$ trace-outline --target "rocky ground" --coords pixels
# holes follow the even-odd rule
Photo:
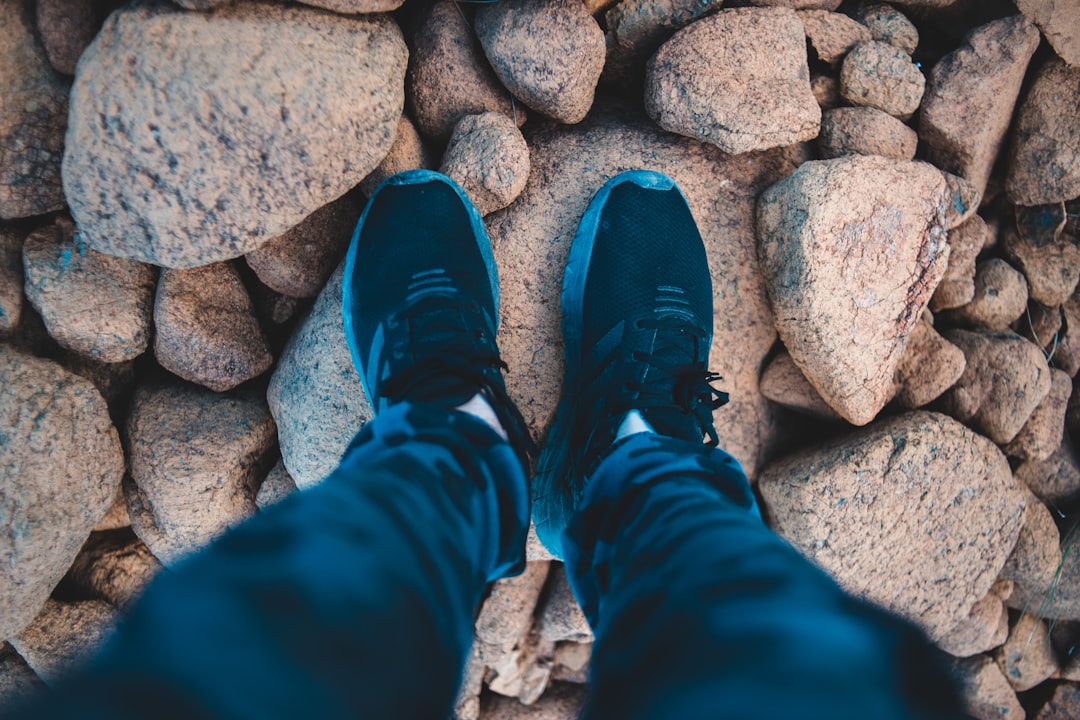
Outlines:
[[[852,591],[910,617],[955,659],[975,718],[1080,718],[1080,554],[1073,548],[1080,505],[1080,394],[1072,392],[1080,345],[1080,0],[896,0],[892,5],[834,0],[509,0],[489,6],[402,0],[179,1],[0,0],[0,639],[0,702],[38,691],[91,651],[151,577],[266,505],[322,479],[371,410],[345,349],[341,321],[341,258],[366,196],[382,178],[406,168],[438,168],[459,180],[485,215],[503,278],[501,348],[510,367],[508,386],[538,439],[544,437],[561,384],[558,290],[570,239],[591,194],[620,170],[645,167],[667,172],[684,188],[707,246],[717,306],[711,359],[733,401],[714,416],[721,438],[752,475],[770,525]],[[581,706],[592,637],[560,567],[533,541],[526,574],[497,583],[483,604],[457,718],[568,718]]]

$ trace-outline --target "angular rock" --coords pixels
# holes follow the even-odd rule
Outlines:
[[[1007,610],[999,597],[992,592],[974,604],[967,618],[949,631],[946,636],[938,640],[938,645],[952,656],[961,658],[968,657],[994,649],[1004,643],[1008,636],[1009,627]]]
[[[1066,409],[1073,390],[1072,380],[1068,374],[1058,368],[1050,368],[1051,387],[1049,392],[1036,408],[1014,440],[1002,448],[1005,454],[1025,460],[1031,459],[1043,460],[1049,457],[1060,447],[1064,433]]]
[[[265,243],[245,256],[245,260],[263,283],[277,292],[293,297],[315,297],[344,256],[362,209],[358,199],[350,193],[316,211],[286,233]]]
[[[566,642],[557,643],[553,659],[554,665],[552,672],[552,680],[584,684],[588,681],[588,668],[591,657],[592,643]]]
[[[1028,460],[1017,467],[1015,473],[1016,480],[1034,492],[1040,499],[1054,507],[1062,505],[1080,496],[1080,468],[1071,441],[1066,437],[1059,448],[1044,460]]]
[[[1080,706],[1080,687],[1073,683],[1061,683],[1054,688],[1053,694],[1050,699],[1039,711],[1035,716],[1034,720],[1076,720],[1078,716],[1077,711]]]
[[[370,197],[382,182],[393,175],[406,170],[422,168],[430,169],[434,167],[434,162],[414,124],[407,115],[402,115],[398,123],[395,140],[389,151],[380,163],[359,185],[361,192]]]
[[[1059,57],[1071,66],[1080,66],[1080,4],[1074,0],[1013,0],[1018,10],[1038,26]]]
[[[310,313],[289,340],[276,366],[267,391],[267,400],[277,426],[283,463],[299,489],[315,485],[336,468],[343,452],[357,432],[373,417],[371,406],[364,393],[345,340],[341,309],[343,265],[339,267],[324,286]]]
[[[551,569],[545,590],[545,595],[540,605],[539,632],[546,639],[556,641],[591,642],[594,638],[592,630],[572,591],[564,567],[560,562]]]
[[[486,218],[500,271],[502,298],[502,322],[499,341],[503,359],[508,363],[507,388],[523,414],[535,437],[542,438],[554,411],[564,372],[558,306],[564,267],[571,239],[591,197],[607,179],[628,168],[648,167],[672,176],[686,195],[704,241],[712,277],[714,301],[713,343],[708,365],[723,376],[722,389],[730,393],[731,402],[713,415],[719,433],[724,436],[726,449],[752,474],[779,429],[769,404],[757,390],[762,364],[777,338],[756,259],[753,217],[754,200],[762,188],[791,172],[798,160],[795,149],[740,156],[728,156],[714,147],[660,131],[644,117],[620,108],[596,108],[584,123],[570,128],[543,126],[526,133],[533,167],[526,189],[513,205]],[[723,349],[738,346],[738,354]]]
[[[936,399],[958,381],[966,367],[966,360],[962,351],[943,337],[926,320],[920,320],[909,337],[906,350],[894,374],[894,383],[897,389],[894,399],[903,407],[913,409],[925,406]]]
[[[914,52],[918,45],[919,37],[917,29],[905,15],[888,4],[882,3],[870,3],[856,7],[855,18],[866,26],[869,30],[873,39],[894,45],[910,55]]]
[[[115,363],[131,360],[143,353],[149,344],[156,272],[152,267],[139,262],[100,253],[79,243],[72,223],[67,218],[60,218],[53,224],[29,234],[23,246],[26,297],[40,314],[51,336],[63,347],[97,361]]]
[[[517,698],[522,705],[533,705],[541,696],[550,682],[555,643],[542,637],[534,626],[513,649],[490,659],[485,656],[485,663],[488,668],[485,673],[489,690],[504,696]]]
[[[996,661],[1010,685],[1018,692],[1029,690],[1055,673],[1058,667],[1050,641],[1050,632],[1045,622],[1025,612],[1011,629],[1007,641],[994,655]]]
[[[854,154],[865,155],[877,155],[904,160],[914,159],[918,139],[915,131],[891,115],[870,107],[842,107],[823,112],[818,144],[823,158],[828,159]]]
[[[948,263],[941,282],[931,299],[929,308],[934,312],[967,304],[974,296],[975,289],[974,278],[976,270],[976,259],[983,247],[990,231],[984,220],[979,215],[973,215],[970,219],[948,232],[948,242],[949,248]]]
[[[180,377],[217,391],[225,391],[266,371],[274,363],[269,347],[256,318],[253,304],[235,268],[229,262],[183,270],[163,270],[159,280],[154,310],[155,335],[154,353],[161,366]]]
[[[1020,14],[991,22],[972,31],[961,47],[942,58],[932,70],[920,117],[920,139],[927,146],[928,159],[943,170],[962,176],[973,183],[980,193],[984,193],[993,165],[1004,143],[1018,94],[1030,59],[1040,41],[1038,30]]]
[[[893,375],[905,349],[906,342],[943,273],[947,256],[944,227],[944,179],[929,164],[894,160],[875,156],[853,156],[831,160],[804,163],[795,174],[768,189],[759,199],[757,209],[760,260],[780,336],[797,365],[830,406],[855,425],[867,424],[891,397]]]
[[[144,385],[135,393],[126,427],[131,479],[123,482],[133,529],[159,560],[170,566],[255,512],[255,485],[265,473],[275,440],[275,425],[263,399],[250,394],[218,394],[192,385]]]
[[[207,14],[184,12],[170,3],[155,1],[126,7],[112,14],[82,58],[71,96],[70,131],[63,165],[64,187],[73,216],[87,243],[100,251],[174,268],[188,268],[234,258],[283,233],[360,182],[390,149],[404,102],[402,86],[408,52],[396,24],[384,15],[344,17],[297,5],[242,2]]]
[[[869,29],[861,23],[844,14],[820,10],[802,10],[797,12],[803,25],[807,38],[821,60],[831,65],[837,64],[855,45],[872,39]]]
[[[1052,583],[1062,561],[1062,554],[1059,531],[1049,510],[1029,489],[1023,488],[1025,499],[1025,506],[1021,530],[1018,536],[1017,543],[1001,571],[1000,578],[1013,581],[1017,586],[1032,587],[1047,587]]]
[[[120,530],[94,533],[84,546],[62,582],[61,588],[72,591],[83,597],[93,597],[107,602],[121,610],[129,607],[162,567],[146,545],[134,535],[129,527]]]
[[[465,115],[493,111],[503,113],[520,125],[525,121],[524,107],[518,105],[496,78],[457,3],[450,0],[443,0],[434,4],[413,40],[407,80],[407,94],[419,131],[429,138],[441,141],[449,136],[458,120]]]
[[[964,178],[944,171],[950,199],[946,214],[946,228],[951,230],[966,222],[977,210],[982,199],[982,194],[974,185]]]
[[[970,302],[948,313],[950,319],[966,326],[998,331],[1006,329],[1026,311],[1028,300],[1028,284],[1023,274],[1000,258],[991,258],[976,265],[974,296]]]
[[[789,353],[785,351],[777,354],[765,369],[761,376],[760,389],[763,396],[772,401],[806,414],[834,422],[843,421],[842,417],[825,402],[795,364]]]
[[[944,337],[964,351],[967,362],[965,371],[954,387],[943,396],[942,406],[944,411],[961,421],[967,423],[999,444],[1005,444],[1014,439],[1035,408],[1049,392],[1051,384],[1049,369],[1042,351],[1032,343],[1010,331],[994,332],[978,332],[955,329],[946,332]]]
[[[1030,285],[1031,297],[1044,305],[1055,306],[1064,304],[1076,289],[1080,273],[1080,249],[1069,234],[1064,232],[1066,221],[1064,204],[1058,203],[1053,205],[1030,207],[1016,206],[1016,226],[1008,225],[1002,235],[1003,249],[1024,273]]]
[[[1048,307],[1034,300],[1030,300],[1025,315],[1014,324],[1013,329],[1017,332],[1033,342],[1047,352],[1054,348],[1063,325],[1062,311],[1057,307]]]
[[[483,720],[563,720],[580,716],[585,704],[587,693],[583,686],[567,683],[556,683],[535,704],[525,705],[511,697],[492,696],[481,708]]]
[[[908,54],[892,44],[872,40],[858,44],[844,59],[840,74],[841,94],[844,99],[855,105],[873,107],[895,116],[905,118],[911,116],[918,108],[924,92],[925,79],[919,67],[915,65]]]
[[[23,234],[13,229],[0,226],[0,340],[13,334],[20,321],[23,302],[23,283],[22,252]]]
[[[525,572],[520,575],[496,581],[489,596],[484,602],[476,622],[476,637],[487,645],[509,651],[524,639],[530,628],[533,614],[550,569],[550,563],[546,562],[527,563]]]
[[[969,659],[958,661],[955,666],[960,683],[967,713],[976,720],[1024,720],[1025,713],[1014,691],[993,659],[985,655],[980,655]]]
[[[781,8],[741,8],[721,11],[685,27],[661,47],[648,63],[645,96],[646,111],[662,128],[712,144],[731,154],[789,145],[816,137],[820,124],[820,109],[810,87],[803,29],[796,12]]]
[[[1062,307],[1063,323],[1064,331],[1059,337],[1052,356],[1054,365],[1064,370],[1071,376],[1075,377],[1080,368],[1080,293],[1074,292]]]
[[[263,510],[280,501],[297,490],[296,484],[285,468],[282,462],[278,461],[260,485],[255,498],[255,503],[259,509]]]
[[[103,19],[99,3],[86,0],[38,0],[36,4],[36,23],[39,35],[50,63],[57,72],[68,75],[74,75],[79,57],[94,38]]]
[[[127,512],[126,500],[123,494],[122,488],[118,488],[116,497],[105,514],[93,528],[93,532],[99,532],[130,527],[131,522]]]
[[[462,118],[455,127],[442,161],[441,171],[453,179],[463,188],[483,216],[508,206],[524,189],[529,173],[529,151],[524,138],[512,120],[498,113],[489,112],[479,115],[469,115]]]
[[[1028,584],[1016,582],[1012,594],[1005,600],[1008,606],[1048,620],[1080,620],[1080,555],[1075,544],[1075,528],[1062,539],[1062,559],[1057,571],[1043,584]]]
[[[0,637],[11,638],[32,620],[73,561],[90,532],[116,496],[124,470],[124,456],[104,400],[91,383],[61,368],[57,363],[23,354],[7,345],[0,345],[0,561]]]
[[[49,599],[43,609],[21,633],[11,639],[11,643],[32,669],[46,684],[55,685],[58,680],[86,661],[103,643],[112,630],[118,619],[117,611],[104,601],[59,602]]]
[[[603,31],[579,0],[506,0],[502,2],[483,5],[478,11],[475,20],[476,34],[495,73],[505,87],[529,107],[560,122],[571,124],[580,122],[589,111],[605,58],[605,40]]]
[[[722,5],[722,0],[673,0],[669,2],[657,3],[650,0],[621,0],[604,15],[606,34],[607,55],[604,68],[605,76],[611,74],[613,68],[619,68],[623,74],[637,77],[648,57],[675,32]]]
[[[35,33],[32,3],[15,0],[0,3],[0,26],[5,30],[0,45],[0,97],[5,98],[0,108],[0,218],[8,219],[32,216],[60,209],[64,206],[64,189],[61,184],[61,167],[67,123],[69,83],[53,69]]]
[[[1006,459],[992,443],[944,415],[918,411],[887,420],[815,449],[770,465],[760,475],[759,488],[777,532],[830,574],[849,592],[880,604],[920,624],[935,641],[966,618],[977,601],[986,596],[1014,545],[1021,527],[1023,495],[1013,479]]]
[[[44,684],[13,647],[5,642],[0,644],[0,709],[5,709],[14,704],[25,702],[44,689]]]

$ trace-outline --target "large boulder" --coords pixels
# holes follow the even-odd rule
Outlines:
[[[759,390],[759,372],[776,336],[755,254],[753,207],[760,190],[791,172],[798,160],[794,149],[731,157],[709,145],[658,131],[647,119],[617,107],[594,111],[584,123],[570,128],[540,126],[528,133],[532,167],[526,189],[512,205],[485,218],[501,274],[501,324],[499,344],[508,366],[507,387],[536,437],[542,438],[554,412],[564,372],[559,308],[563,269],[578,224],[593,194],[610,178],[622,171],[646,167],[670,175],[685,193],[703,238],[712,275],[715,309],[709,367],[724,377],[721,387],[730,393],[731,402],[713,415],[727,449],[752,473],[778,430],[771,409]]]
[[[825,400],[848,421],[860,426],[871,421],[892,396],[894,372],[903,355],[906,342],[943,273],[947,255],[944,230],[945,184],[940,172],[925,163],[894,160],[876,156],[852,156],[832,160],[805,162],[796,173],[767,189],[758,200],[757,221],[760,260],[779,333],[792,358]]]
[[[35,32],[33,4],[26,0],[5,0],[0,6],[0,27],[3,31],[0,41],[0,116],[0,218],[17,218],[41,214],[63,208],[64,200],[60,169],[64,148],[64,136],[67,123],[69,82],[54,70]]]
[[[1075,0],[1013,0],[1018,10],[1038,26],[1057,54],[1067,63],[1074,66],[1080,66],[1080,3]]]
[[[802,22],[793,10],[781,8],[741,8],[720,11],[679,31],[658,50],[648,63],[645,97],[646,112],[664,129],[713,144],[731,154],[789,145],[814,138],[819,132],[821,111],[811,89]]]
[[[0,344],[0,608],[0,638],[11,638],[33,619],[76,556],[95,524],[104,516],[117,493],[124,470],[124,455],[103,398],[91,383],[67,371],[54,362],[26,355]]]
[[[993,166],[1006,137],[1015,104],[1029,61],[1040,41],[1039,31],[1020,14],[994,21],[971,32],[962,46],[940,60],[933,68],[920,116],[920,139],[928,147],[928,158],[939,167],[970,180],[980,193],[984,192]]]
[[[758,483],[775,530],[828,572],[848,591],[884,606],[922,625],[934,639],[942,636],[966,618],[977,601],[986,596],[1015,545],[1021,526],[1025,498],[1013,479],[1006,457],[989,441],[942,414],[917,411],[891,419],[774,464],[763,470]]]
[[[347,17],[297,5],[242,3],[204,14],[185,12],[168,2],[146,2],[113,12],[80,62],[71,98],[71,113],[63,167],[64,189],[73,215],[86,242],[98,250],[174,268],[187,268],[236,257],[287,231],[311,213],[344,194],[372,170],[391,147],[404,102],[403,83],[407,52],[398,27],[385,16]]]

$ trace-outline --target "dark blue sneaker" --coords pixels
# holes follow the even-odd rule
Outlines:
[[[346,340],[364,389],[376,413],[397,402],[406,401],[454,408],[480,393],[491,406],[527,470],[527,457],[534,447],[522,417],[506,393],[496,338],[499,316],[499,289],[497,271],[491,245],[480,215],[463,190],[448,177],[430,170],[410,170],[390,177],[374,191],[358,223],[347,254],[343,282],[343,317]]]
[[[630,171],[611,179],[594,197],[584,215],[572,243],[563,281],[562,318],[566,373],[560,402],[533,481],[533,517],[540,540],[556,557],[562,557],[561,536],[582,495],[587,479],[615,442],[618,428],[633,409],[659,434],[718,444],[711,413],[728,398],[709,384],[719,377],[705,369],[712,338],[712,286],[704,245],[684,196],[670,177],[650,171]]]

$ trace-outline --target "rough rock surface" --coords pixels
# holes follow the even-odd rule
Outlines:
[[[1040,41],[1039,30],[1022,16],[1017,15],[994,21],[971,32],[961,47],[941,59],[932,70],[920,117],[920,138],[928,149],[928,159],[942,169],[968,179],[983,193],[995,161],[1004,143],[1017,97],[1030,59]]]
[[[434,162],[416,127],[407,115],[402,115],[397,127],[395,140],[388,153],[374,170],[361,182],[359,186],[364,195],[370,197],[384,180],[402,171],[421,168],[432,169]]]
[[[1050,641],[1050,632],[1045,622],[1035,616],[1024,613],[1011,629],[1007,641],[994,655],[997,662],[1007,680],[1016,691],[1021,692],[1032,688],[1048,678],[1058,670],[1058,665],[1054,657]]]
[[[731,394],[731,402],[713,414],[718,432],[725,437],[726,447],[751,474],[778,431],[769,405],[758,390],[759,369],[777,337],[755,258],[753,203],[762,188],[791,172],[798,159],[793,150],[779,150],[755,155],[729,156],[710,146],[659,131],[644,118],[620,108],[597,110],[583,124],[569,128],[541,126],[528,134],[532,168],[526,189],[513,205],[486,218],[500,272],[502,294],[499,344],[508,366],[507,387],[536,438],[543,438],[555,408],[564,372],[559,307],[563,269],[573,235],[591,197],[611,177],[625,170],[648,167],[672,176],[687,197],[704,241],[712,276],[715,307],[712,350],[708,365],[725,379],[718,385]]]
[[[87,0],[36,0],[36,23],[39,35],[49,60],[55,70],[65,75],[74,75],[78,59],[97,33],[102,20],[101,12],[99,3]]]
[[[135,394],[126,427],[131,479],[123,482],[133,529],[158,559],[169,566],[212,540],[226,529],[254,513],[255,484],[266,471],[267,460],[275,441],[275,425],[263,399],[249,394],[217,394],[193,385],[143,385]]]
[[[949,317],[963,325],[992,330],[1005,330],[1026,311],[1028,300],[1028,285],[1024,275],[1000,258],[991,258],[976,265],[974,296],[971,301],[949,313]]]
[[[823,74],[811,74],[811,89],[818,104],[824,110],[833,109],[843,104],[839,92],[839,80],[831,75]]]
[[[520,126],[525,120],[524,108],[515,104],[512,97],[496,78],[457,3],[450,0],[443,0],[434,5],[413,39],[407,81],[407,94],[419,130],[427,137],[442,141],[449,136],[458,120],[465,115],[493,111],[500,112],[514,119]]]
[[[61,368],[54,362],[25,355],[6,345],[0,345],[0,479],[0,608],[0,637],[10,638],[32,620],[76,556],[87,536],[115,498],[124,469],[124,459],[118,436],[102,397],[91,383]]]
[[[1050,699],[1039,711],[1033,720],[1076,720],[1078,716],[1077,711],[1080,706],[1080,688],[1074,683],[1061,683],[1054,688],[1053,694]]]
[[[93,597],[103,600],[120,609],[128,608],[162,567],[146,545],[134,535],[129,527],[115,531],[94,533],[84,546],[62,582],[61,588],[72,590],[78,597]]]
[[[967,362],[964,373],[957,382],[943,397],[943,410],[1002,445],[1014,439],[1037,406],[1049,392],[1051,384],[1049,369],[1042,351],[1032,343],[1010,331],[996,332],[977,332],[956,329],[945,332],[945,337],[964,352]]]
[[[1030,294],[1033,299],[1047,306],[1057,306],[1066,303],[1075,290],[1080,279],[1080,248],[1071,235],[1065,231],[1067,214],[1063,203],[1032,207],[1016,206],[1016,223],[1008,223],[1002,234],[1002,245],[1005,252],[1023,272],[1030,286]]]
[[[637,83],[645,62],[673,33],[707,13],[717,9],[723,4],[722,0],[670,0],[661,4],[650,0],[621,0],[603,16],[606,33],[607,55],[604,67],[604,80],[614,73],[634,78]]]
[[[509,651],[522,640],[530,628],[533,613],[549,573],[551,564],[547,562],[527,563],[525,572],[520,575],[499,580],[494,585],[488,597],[484,602],[476,622],[476,637],[485,644]]]
[[[351,15],[358,14],[385,13],[397,9],[403,4],[405,0],[302,0],[306,5],[322,8],[338,13]]]
[[[557,683],[534,704],[527,706],[513,698],[493,695],[481,706],[482,718],[486,720],[563,720],[570,718],[579,717],[585,705],[586,691],[582,686],[569,683]]]
[[[511,93],[531,108],[563,123],[578,123],[589,112],[605,58],[605,40],[603,31],[579,0],[506,0],[482,6],[475,17],[476,34],[496,75]]]
[[[1057,59],[1051,59],[1039,69],[1016,117],[1005,189],[1010,199],[1017,204],[1029,206],[1059,202],[1080,196],[1080,66],[1071,67]]]
[[[26,238],[23,248],[26,296],[44,320],[51,336],[63,347],[95,360],[112,363],[130,360],[142,354],[149,344],[155,279],[156,274],[153,268],[142,263],[100,253],[79,243],[75,237],[74,226],[67,218],[59,218],[55,223],[33,232]]]
[[[1080,496],[1080,466],[1077,462],[1076,456],[1071,444],[1066,437],[1060,447],[1045,460],[1029,460],[1016,467],[1015,476],[1019,482],[1033,491],[1039,498],[1053,505],[1063,504]]]
[[[538,625],[540,634],[548,640],[557,641],[590,642],[594,639],[593,633],[583,612],[577,603],[563,565],[560,563],[552,567],[545,589],[545,595],[539,608],[540,616]]]
[[[1060,535],[1053,517],[1047,507],[1028,488],[1022,488],[1025,498],[1025,505],[1021,530],[1018,536],[1017,543],[1001,571],[1000,577],[1023,587],[1048,587],[1053,581],[1063,557],[1060,545]]]
[[[4,710],[13,703],[26,701],[45,687],[43,683],[12,646],[5,642],[0,644],[0,710]]]
[[[1052,620],[1060,619],[1073,620],[1080,620],[1080,553],[1076,552],[1075,545],[1070,544],[1062,546],[1072,551],[1062,553],[1062,560],[1059,571],[1047,582],[1041,585],[1031,585],[1016,583],[1014,591],[1007,599],[1007,604],[1011,607],[1020,609],[1039,617]]]
[[[893,376],[908,338],[942,275],[947,257],[944,227],[944,181],[940,173],[928,164],[893,160],[875,156],[856,156],[804,163],[796,173],[765,191],[757,205],[759,255],[778,331],[794,361],[826,401],[852,424],[862,425],[872,420],[891,397]]]
[[[819,130],[821,111],[810,87],[803,29],[796,12],[781,8],[742,8],[721,11],[687,26],[664,44],[648,62],[645,96],[646,111],[662,128],[715,145],[732,154],[789,145],[814,138]]]
[[[807,37],[817,54],[819,59],[832,65],[838,63],[855,45],[872,39],[870,30],[863,24],[844,14],[820,10],[803,10],[798,12]]]
[[[852,154],[877,155],[904,160],[912,160],[915,155],[918,138],[916,132],[895,117],[874,108],[866,107],[844,107],[825,111],[822,116],[821,127],[818,143],[823,158],[828,159]]]
[[[970,219],[949,231],[947,236],[949,248],[948,264],[941,282],[931,298],[929,308],[934,312],[964,305],[974,297],[975,288],[974,279],[976,268],[976,259],[985,244],[990,231],[984,220],[979,215],[973,215]]]
[[[281,461],[278,461],[260,485],[254,501],[258,508],[262,510],[280,501],[297,490],[296,484]]]
[[[159,280],[154,310],[155,335],[153,352],[161,366],[183,378],[218,391],[225,391],[266,371],[274,361],[256,318],[253,305],[236,269],[229,263],[223,262],[185,270],[163,270]]]
[[[87,243],[99,250],[173,268],[187,268],[236,257],[281,234],[358,183],[390,149],[404,103],[403,82],[407,52],[398,27],[385,16],[348,17],[295,5],[241,3],[206,14],[185,12],[166,2],[148,2],[113,12],[81,60],[71,97],[70,125],[63,165],[64,188],[72,213]]]
[[[55,684],[61,677],[86,660],[101,646],[118,619],[116,610],[103,601],[93,600],[69,603],[49,599],[43,609],[21,633],[11,639],[11,643],[37,675],[48,684]]]
[[[8,337],[15,331],[21,317],[23,301],[23,284],[22,255],[23,233],[0,225],[0,338]]]
[[[1075,66],[1080,66],[1080,4],[1073,0],[1014,0],[1015,7],[1039,27],[1059,57],[1069,64]]]
[[[503,208],[515,200],[524,188],[529,176],[529,151],[524,138],[512,120],[498,113],[465,116],[456,125],[443,157],[441,171],[460,184],[483,216]]]
[[[777,354],[770,362],[762,374],[760,382],[760,389],[763,396],[770,400],[800,412],[830,421],[843,421],[842,417],[828,405],[795,364],[789,353],[785,351]]]
[[[937,644],[947,652],[955,657],[968,657],[991,650],[1001,645],[1007,639],[1009,630],[1008,613],[1000,597],[991,591],[973,606],[967,618],[949,630],[945,636],[938,639]]]
[[[916,411],[889,420],[766,467],[758,483],[776,530],[804,554],[831,573],[843,587],[920,623],[934,639],[942,636],[968,616],[973,605],[986,595],[1013,547],[1022,524],[1023,494],[1014,482],[1007,461],[992,443],[941,414]]]
[[[982,199],[982,193],[970,182],[964,178],[947,172],[943,172],[948,187],[949,199],[946,215],[946,229],[952,230],[967,221],[977,211]]]
[[[955,667],[959,678],[967,712],[977,720],[1024,720],[1025,713],[1014,691],[994,660],[986,655],[980,655],[975,657],[957,662]]]
[[[1050,391],[1034,410],[1028,420],[1013,441],[1002,448],[1008,455],[1025,460],[1030,459],[1043,460],[1049,457],[1060,447],[1063,437],[1066,411],[1069,399],[1073,391],[1073,382],[1068,374],[1058,368],[1050,368],[1051,384]]]
[[[0,97],[5,98],[0,108],[0,218],[10,219],[36,215],[60,209],[64,204],[64,190],[61,184],[61,162],[64,150],[64,137],[67,124],[69,83],[53,69],[35,34],[32,2],[9,0],[0,4],[0,26],[5,30],[0,45]]]
[[[966,366],[966,360],[962,351],[943,337],[926,320],[920,320],[909,336],[906,350],[894,374],[894,383],[897,389],[894,399],[902,406],[911,409],[922,407],[936,399],[953,385],[962,375]]]
[[[873,39],[895,45],[908,54],[912,54],[918,46],[919,38],[917,29],[905,15],[888,4],[880,3],[870,3],[858,7],[855,14],[856,19],[863,23],[869,29]]]
[[[246,255],[245,260],[263,283],[277,292],[293,297],[315,297],[344,256],[362,209],[357,197],[350,193],[316,211],[286,233],[268,241]]]
[[[892,44],[872,40],[859,44],[846,55],[840,73],[841,96],[854,105],[874,107],[891,115],[906,118],[918,109],[925,87],[925,78],[908,54]]]
[[[298,487],[302,489],[318,483],[336,467],[343,451],[359,429],[373,417],[370,404],[364,393],[345,340],[341,310],[343,266],[339,266],[327,283],[308,316],[290,339],[282,353],[269,384],[267,399],[277,425],[283,463]]]

